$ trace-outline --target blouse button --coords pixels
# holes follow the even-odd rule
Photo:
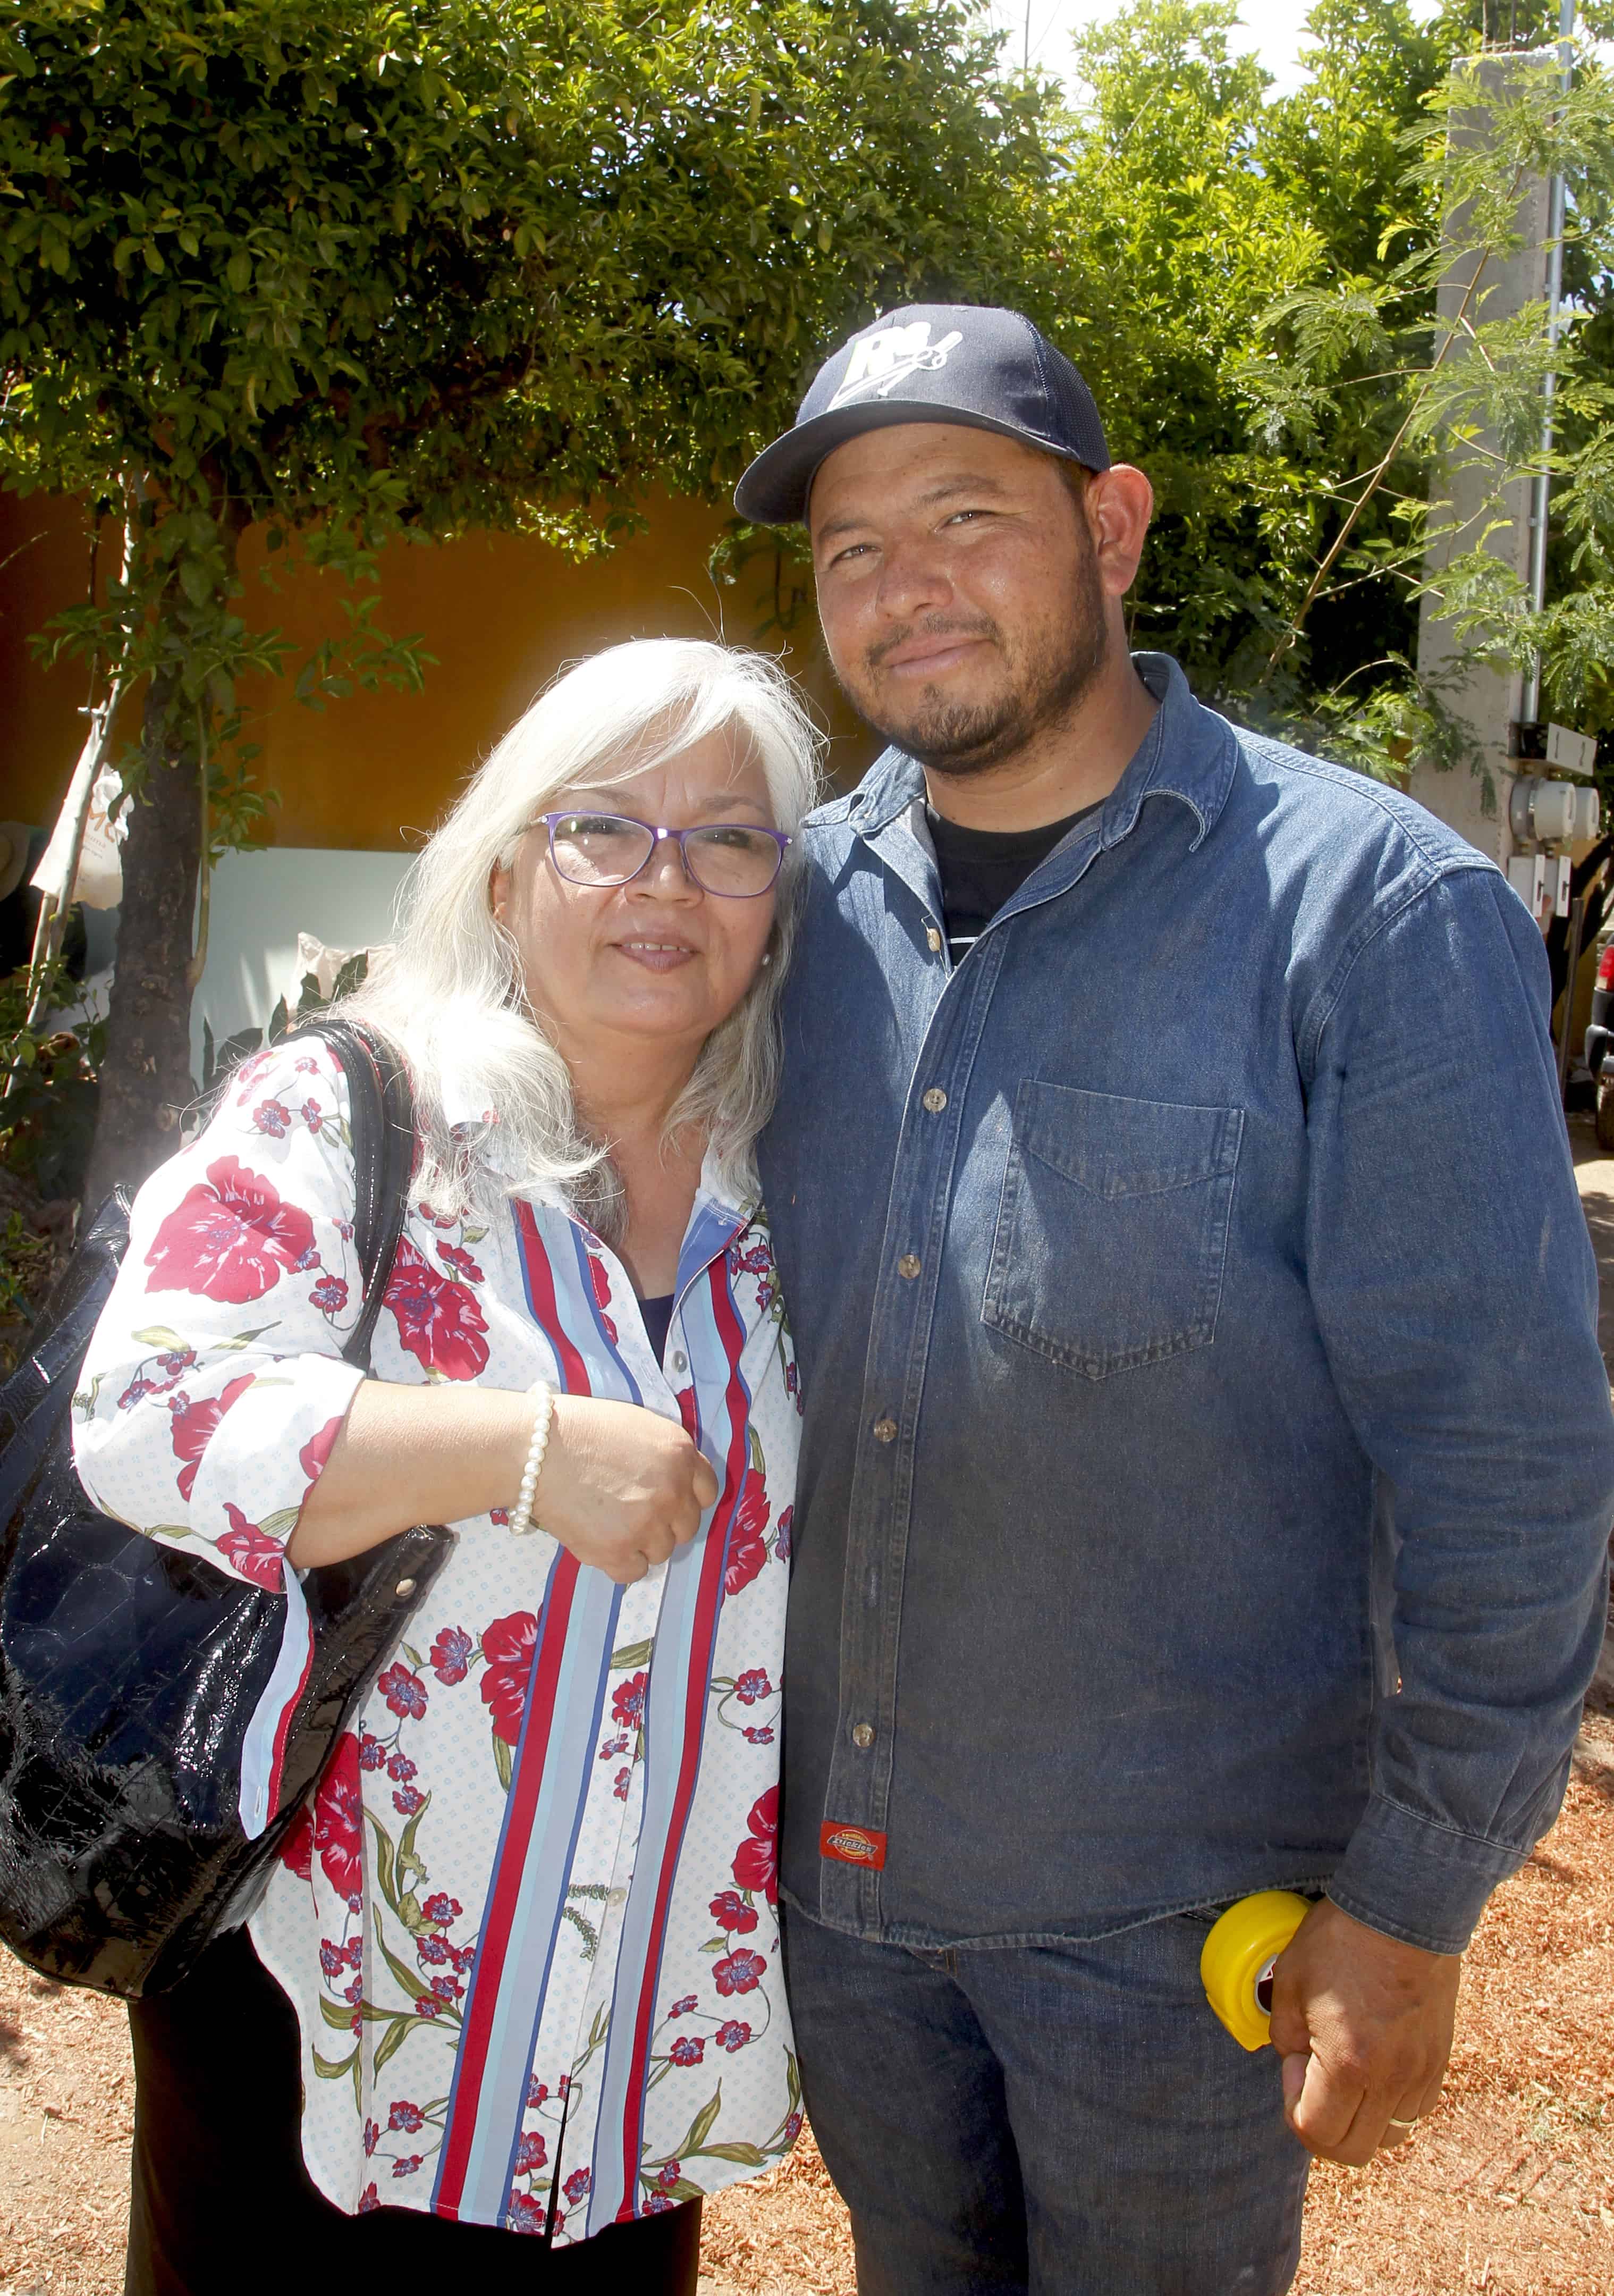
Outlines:
[[[861,1751],[867,1751],[874,1742],[875,1732],[873,1726],[866,1723],[860,1723],[853,1728],[851,1734],[854,1744]]]
[[[947,1106],[947,1096],[945,1091],[933,1086],[923,1094],[922,1103],[926,1111],[935,1115],[939,1113]]]
[[[688,1369],[687,1357],[681,1350],[674,1354],[672,1357],[672,1365],[675,1371],[681,1374]]]
[[[904,1253],[898,1259],[897,1265],[898,1275],[905,1280],[915,1280],[922,1271],[920,1259],[913,1253]]]
[[[933,954],[940,953],[942,947],[942,937],[938,930],[932,926],[927,930],[927,941],[930,951]]]
[[[882,1444],[889,1444],[894,1440],[897,1432],[897,1423],[889,1417],[883,1417],[874,1423],[872,1431],[876,1440]]]

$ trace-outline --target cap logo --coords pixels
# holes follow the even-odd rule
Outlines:
[[[934,346],[930,343],[930,323],[919,320],[908,325],[884,329],[861,338],[854,344],[847,372],[825,411],[829,413],[848,404],[889,396],[897,385],[918,371],[937,371],[946,364],[949,354],[963,339],[960,331],[951,332]]]

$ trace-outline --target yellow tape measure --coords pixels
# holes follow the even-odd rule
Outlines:
[[[1263,2002],[1260,1992],[1274,1966],[1311,1908],[1307,1900],[1291,1891],[1273,1890],[1258,1892],[1233,1905],[1218,1918],[1207,1937],[1200,1957],[1201,1980],[1211,2007],[1224,2026],[1246,2050],[1255,2051],[1270,2042],[1269,2001]]]

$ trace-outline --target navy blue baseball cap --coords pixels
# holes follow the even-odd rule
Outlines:
[[[873,428],[925,422],[981,427],[1098,472],[1110,468],[1110,457],[1097,407],[1081,373],[1021,314],[993,307],[918,305],[884,314],[855,335],[823,364],[800,406],[793,426],[752,462],[734,491],[735,508],[750,522],[774,526],[804,520],[813,477],[824,458],[847,439]]]

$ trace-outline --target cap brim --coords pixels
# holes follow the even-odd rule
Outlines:
[[[813,479],[826,456],[848,439],[874,429],[922,423],[977,428],[1016,439],[1035,449],[1076,463],[1069,450],[1020,426],[932,402],[889,401],[866,402],[827,412],[784,433],[752,462],[740,480],[733,499],[740,516],[756,525],[778,526],[804,521]]]

